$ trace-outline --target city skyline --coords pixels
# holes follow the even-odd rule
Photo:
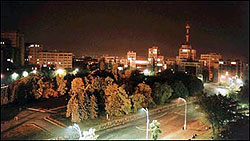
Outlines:
[[[178,54],[178,50],[185,39],[185,26],[187,23],[191,25],[190,34],[190,41],[193,48],[197,50],[197,56],[203,53],[207,53],[214,52],[222,54],[223,58],[235,58],[244,60],[248,60],[249,41],[248,39],[249,35],[248,28],[249,30],[248,8],[246,2],[151,2],[60,2],[1,2],[1,24],[2,30],[13,30],[18,29],[25,34],[25,42],[39,42],[44,45],[44,49],[54,49],[72,51],[76,56],[81,56],[85,54],[110,54],[114,55],[125,56],[127,51],[132,50],[136,51],[139,56],[147,56],[147,48],[157,45],[161,50],[161,54],[168,57],[174,57]],[[203,11],[197,13],[197,8]]]

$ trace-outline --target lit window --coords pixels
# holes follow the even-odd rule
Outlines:
[[[231,62],[231,64],[235,65],[237,63],[235,62]]]
[[[223,61],[219,61],[219,64],[224,64],[224,62]]]
[[[186,49],[182,49],[182,52],[188,52],[188,50]]]

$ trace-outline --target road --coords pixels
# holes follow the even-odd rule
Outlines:
[[[8,132],[14,129],[19,126],[26,124],[34,124],[46,131],[50,133],[53,133],[53,137],[54,136],[60,133],[63,129],[43,119],[46,117],[50,115],[50,113],[48,112],[43,112],[35,111],[27,109],[22,110],[17,116],[20,119],[16,120],[12,119],[8,121],[2,122],[1,123],[1,135],[8,134]],[[46,137],[43,138],[46,139]]]
[[[163,113],[151,116],[150,117],[150,123],[153,120],[158,120],[161,124],[160,129],[161,127],[162,132],[159,136],[159,139],[190,139],[193,134],[197,134],[198,137],[206,132],[205,127],[206,127],[205,123],[200,122],[202,121],[203,114],[197,111],[193,104],[189,104],[187,110],[188,110],[187,119],[187,131],[182,130],[184,122],[184,106],[177,107],[170,109]],[[53,137],[63,136],[67,133],[66,128],[64,129],[53,124],[43,119],[52,114],[48,112],[42,112],[34,111],[29,109],[25,109],[17,115],[20,119],[16,121],[13,119],[4,123],[1,122],[1,134],[5,134],[9,131],[21,125],[30,123],[34,123],[41,128],[51,133]],[[98,139],[139,139],[145,139],[146,117],[135,121],[113,128],[98,132],[95,134],[99,135]],[[151,138],[151,134],[149,134],[149,138]],[[144,113],[137,113],[140,114],[146,114]],[[41,139],[47,139],[46,137]]]
[[[195,110],[195,106],[193,104],[189,104],[188,106],[187,123],[187,130],[185,131],[182,129],[184,121],[184,106],[182,106],[172,109],[168,110],[167,112],[156,115],[150,117],[150,122],[151,124],[152,120],[156,120],[161,123],[160,127],[161,131],[162,129],[162,133],[160,134],[158,139],[191,139],[193,134],[197,134],[198,136],[207,132],[205,123],[202,123],[202,118],[203,114]],[[145,119],[141,119],[127,124],[125,127],[121,127],[110,129],[104,131],[98,132],[96,133],[99,135],[98,139],[104,140],[115,139],[145,139],[145,135],[146,135],[145,131],[146,125],[146,116]],[[151,134],[149,134],[149,138],[151,138]]]

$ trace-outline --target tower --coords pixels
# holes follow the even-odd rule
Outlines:
[[[189,32],[190,26],[187,24],[185,28],[186,28],[186,44],[188,44],[189,40]]]

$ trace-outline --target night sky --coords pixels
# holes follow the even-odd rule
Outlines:
[[[178,50],[185,39],[185,26],[187,23],[191,25],[190,36],[191,45],[196,49],[198,54],[213,52],[221,53],[225,59],[230,58],[248,60],[249,44],[249,2],[162,2],[67,2],[20,2],[5,2],[1,1],[1,30],[14,30],[18,29],[25,33],[25,42],[38,42],[44,45],[44,49],[54,49],[71,51],[78,56],[95,54],[102,55],[100,54],[120,55],[125,56],[127,51],[132,50],[136,51],[139,56],[147,56],[147,49],[154,45],[159,46],[162,55],[166,57],[174,57],[178,54]]]

